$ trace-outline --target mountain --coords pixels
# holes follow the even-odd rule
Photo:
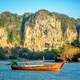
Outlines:
[[[54,49],[62,48],[63,47],[67,44],[71,45],[71,43],[75,40],[76,40],[80,38],[79,33],[76,29],[80,27],[80,19],[77,19],[77,20],[68,16],[66,16],[66,15],[53,12],[49,12],[48,10],[40,10],[34,13],[25,13],[22,15],[15,14],[8,12],[4,12],[0,14],[0,45],[1,49],[4,48],[9,48],[11,52],[12,50],[12,48],[20,47],[21,48],[26,48],[30,51],[33,52],[37,52],[46,51],[44,50],[50,51]],[[12,56],[12,53],[11,54]]]
[[[77,39],[77,34],[75,20],[66,16],[53,13],[50,12],[46,10],[41,10],[37,12],[36,13],[31,15],[32,16],[26,17],[28,18],[25,18],[29,20],[26,20],[24,30],[24,35],[23,33],[24,37],[23,41],[24,43],[24,47],[25,47],[31,50],[32,51],[44,51],[46,49],[51,50],[55,48],[63,47],[65,44],[69,43],[69,44],[76,39]]]

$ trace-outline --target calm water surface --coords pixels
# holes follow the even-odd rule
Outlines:
[[[16,71],[11,70],[10,65],[7,65],[8,62],[0,61],[0,80],[80,80],[80,63],[68,63],[64,65],[60,73],[49,72],[47,71],[45,72],[41,71],[43,72],[37,71],[18,71],[14,70]]]

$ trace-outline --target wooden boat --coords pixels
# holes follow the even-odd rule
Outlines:
[[[31,66],[23,66],[11,65],[12,70],[24,70],[37,71],[52,71],[59,72],[62,67],[64,64],[64,62],[60,62],[60,63],[51,64],[45,65],[37,65],[33,66],[35,65]]]

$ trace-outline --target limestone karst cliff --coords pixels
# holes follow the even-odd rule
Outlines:
[[[22,15],[15,14],[8,12],[6,12],[0,13],[0,47],[4,48],[6,47],[11,49],[12,48],[19,47],[26,48],[33,52],[37,52],[46,50],[47,49],[49,51],[53,49],[57,49],[64,46],[64,45],[69,44],[78,38],[78,39],[80,38],[79,33],[80,32],[76,30],[79,30],[80,25],[80,21],[78,18],[77,20],[73,18],[66,16],[66,15],[53,12],[50,12],[46,10],[40,10],[34,13],[26,13]]]
[[[9,12],[4,12],[0,14],[0,40],[2,40],[0,41],[0,47],[4,47],[5,46],[5,47],[14,47],[16,43],[17,45],[19,45],[19,40],[20,40],[20,30],[21,30],[21,24],[22,24],[22,17],[17,15],[17,14],[13,14]],[[4,42],[3,40],[5,40],[5,43]],[[2,35],[4,35],[2,36]],[[4,38],[4,39],[3,39]],[[2,41],[2,42],[1,41]],[[5,44],[6,43],[6,44]],[[3,45],[4,45],[4,46]]]
[[[36,13],[31,15],[31,16],[28,17],[28,19],[25,24],[24,37],[24,47],[25,47],[31,50],[32,51],[44,51],[46,49],[51,50],[55,48],[63,47],[65,44],[70,43],[76,39],[77,38],[77,34],[75,22],[70,18],[65,16],[61,16],[58,14],[52,13],[46,10],[41,10],[37,12]]]

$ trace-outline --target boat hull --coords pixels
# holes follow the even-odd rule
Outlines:
[[[13,65],[11,66],[12,70],[23,70],[36,71],[56,71],[54,72],[60,71],[60,70],[64,64],[64,62],[62,62],[60,63],[52,64],[48,65],[36,66],[35,66],[30,67],[32,66],[28,67],[15,66]]]

